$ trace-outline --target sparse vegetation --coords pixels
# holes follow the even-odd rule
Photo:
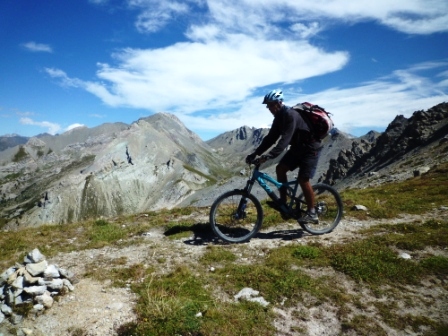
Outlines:
[[[102,281],[107,279],[112,286],[123,287],[130,285],[138,300],[135,310],[137,321],[118,327],[118,335],[275,335],[274,321],[279,318],[275,310],[287,310],[295,321],[291,326],[290,333],[308,333],[303,322],[312,317],[310,311],[331,306],[340,322],[341,333],[388,335],[383,326],[398,330],[408,329],[419,335],[443,335],[448,329],[448,325],[443,317],[447,312],[439,311],[438,301],[443,301],[448,289],[448,256],[446,251],[448,239],[448,221],[444,218],[433,218],[428,220],[395,224],[384,222],[378,225],[359,229],[353,239],[327,244],[328,236],[300,238],[300,245],[293,241],[270,248],[253,248],[252,243],[241,245],[219,245],[210,243],[199,255],[176,261],[175,251],[158,252],[146,265],[123,256],[112,260],[102,257],[92,260],[92,271],[82,275]],[[0,265],[3,270],[23,258],[31,246],[39,248],[48,258],[58,253],[144,244],[145,248],[159,251],[161,241],[143,240],[142,234],[156,228],[162,228],[166,238],[184,241],[188,237],[198,235],[206,236],[209,230],[207,222],[198,222],[197,217],[206,218],[209,209],[189,207],[118,217],[114,219],[95,219],[76,223],[3,232],[0,236]],[[448,203],[447,186],[447,166],[442,166],[418,178],[369,190],[349,190],[342,194],[347,208],[354,204],[365,204],[369,209],[369,216],[386,219],[401,213],[421,214]],[[234,295],[246,286],[255,289],[270,303],[267,307],[251,302],[234,300]],[[271,209],[264,205],[266,217],[264,228],[268,228],[285,221]],[[440,297],[416,296],[423,283],[439,290]],[[84,328],[71,328],[70,335],[83,335]],[[428,314],[422,309],[410,314],[407,309],[414,306],[427,308]],[[401,250],[413,256],[410,260],[399,257]],[[94,269],[102,268],[101,279]],[[376,202],[378,198],[388,201],[383,204]],[[359,216],[348,209],[348,215]]]
[[[13,160],[13,162],[19,162],[23,160],[27,157],[28,157],[28,154],[23,146],[20,146],[18,152],[14,155]]]
[[[430,211],[435,208],[448,204],[448,167],[448,163],[444,163],[419,177],[396,183],[384,184],[378,187],[365,189],[350,189],[341,193],[342,199],[344,200],[345,212],[350,215],[362,219],[368,216],[374,218],[393,218],[402,213],[419,214]],[[369,209],[368,213],[352,211],[352,207],[356,204],[361,204],[365,206]]]
[[[213,185],[217,182],[216,179],[203,173],[196,169],[195,169],[191,166],[184,164],[183,167],[187,170],[193,173],[203,177],[206,179],[207,179],[207,181],[206,185]]]

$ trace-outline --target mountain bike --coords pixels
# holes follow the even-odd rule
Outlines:
[[[263,209],[261,203],[251,192],[253,187],[256,182],[260,185],[277,206],[284,217],[298,220],[306,211],[307,207],[303,193],[296,197],[299,186],[298,179],[284,183],[279,182],[268,174],[260,171],[260,165],[265,162],[259,158],[253,161],[254,168],[244,189],[234,189],[223,194],[216,199],[210,208],[210,224],[214,233],[225,242],[238,243],[246,242],[256,235],[261,228],[263,220]],[[333,231],[340,221],[343,214],[343,207],[342,200],[338,192],[331,186],[319,183],[312,186],[315,196],[315,210],[318,215],[319,220],[318,224],[298,222],[302,229],[313,235],[325,234]],[[281,203],[277,195],[269,186],[268,182],[279,188],[284,186],[290,199],[286,205]]]

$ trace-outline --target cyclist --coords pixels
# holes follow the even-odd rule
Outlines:
[[[277,180],[282,183],[287,182],[287,172],[300,168],[298,178],[301,187],[307,204],[307,211],[298,221],[302,223],[313,223],[317,224],[319,221],[314,206],[314,195],[310,180],[314,175],[318,162],[321,146],[321,141],[313,138],[310,129],[305,121],[298,112],[290,108],[283,104],[284,97],[282,91],[277,89],[271,91],[265,95],[262,104],[266,104],[266,108],[273,114],[274,118],[271,128],[267,136],[263,140],[257,149],[246,157],[246,162],[251,163],[257,155],[261,155],[273,145],[277,145],[266,155],[261,156],[264,160],[271,159],[278,156],[290,145],[289,149],[276,167]],[[286,204],[287,200],[286,188],[281,187],[279,191],[280,195],[280,201]],[[273,202],[267,202],[271,206],[279,210],[277,205]]]

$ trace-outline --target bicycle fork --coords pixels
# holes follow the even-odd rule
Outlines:
[[[239,202],[237,209],[233,216],[234,216],[234,219],[238,220],[246,218],[246,216],[247,198],[244,194]],[[253,178],[247,182],[246,188],[245,186],[244,191],[247,195],[250,194],[254,182]]]
[[[247,201],[246,197],[243,196],[240,201],[236,212],[234,215],[234,219],[239,220],[239,219],[243,219],[246,217],[246,213]]]

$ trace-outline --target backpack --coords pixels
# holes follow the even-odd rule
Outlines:
[[[307,102],[303,102],[296,105],[291,108],[295,110],[300,113],[303,118],[311,130],[314,139],[319,140],[323,140],[330,132],[334,126],[333,122],[330,117],[330,113],[323,108],[317,105],[312,104]]]

